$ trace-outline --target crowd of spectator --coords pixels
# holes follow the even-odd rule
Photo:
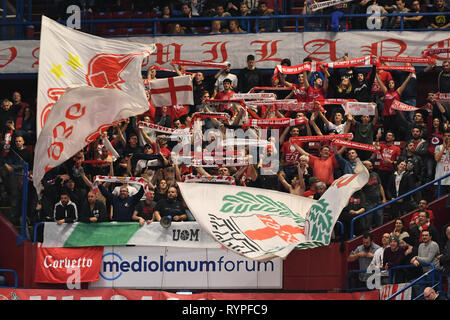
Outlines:
[[[421,73],[417,72],[377,70],[375,65],[368,73],[359,68],[321,70],[314,72],[303,72],[294,77],[278,73],[268,83],[254,63],[255,57],[249,54],[246,67],[233,74],[230,64],[212,77],[205,77],[202,71],[192,74],[195,105],[156,108],[149,103],[148,111],[111,127],[100,137],[57,168],[47,172],[42,182],[42,197],[38,202],[33,185],[29,184],[29,215],[34,221],[83,222],[114,221],[157,221],[166,214],[181,220],[194,220],[175,186],[189,174],[209,177],[230,176],[236,185],[273,189],[318,200],[333,180],[347,173],[353,173],[358,157],[370,172],[370,180],[364,188],[353,195],[339,219],[344,225],[345,239],[350,238],[350,221],[355,217],[445,174],[450,162],[450,107],[446,101],[437,101],[433,92],[427,96],[429,108],[416,110],[411,117],[407,112],[389,109],[392,102],[386,94],[396,92],[397,99],[415,105],[408,92],[418,89]],[[230,118],[230,123],[218,118],[202,119],[202,130],[215,129],[216,134],[225,136],[225,128],[238,129],[255,114],[262,118],[302,118],[307,121],[298,126],[287,126],[280,130],[278,149],[272,142],[274,137],[268,137],[268,146],[264,156],[276,155],[278,159],[266,165],[260,155],[251,162],[248,147],[245,156],[248,162],[233,166],[204,167],[177,162],[172,150],[179,141],[172,141],[166,134],[138,125],[139,121],[150,123],[173,129],[192,128],[192,115],[197,112],[223,112]],[[20,183],[13,171],[19,171],[23,162],[28,163],[32,175],[33,163],[33,151],[36,140],[35,106],[22,100],[21,93],[17,91],[2,101],[0,114],[2,205],[14,207],[12,218],[17,220],[20,216],[18,203]],[[283,86],[285,90],[274,90],[279,99],[294,97],[299,102],[316,101],[314,109],[310,112],[285,112],[265,106],[256,109],[244,108],[235,102],[229,110],[224,103],[205,103],[209,98],[230,99],[233,93],[244,92],[259,86]],[[391,204],[389,209],[381,209],[358,220],[353,234],[358,235],[417,208],[423,209],[423,203],[435,198],[437,188],[432,186]],[[319,143],[292,143],[291,137],[334,134],[353,133],[353,141],[377,146],[379,153],[330,145],[330,140]],[[354,99],[376,103],[375,116],[355,116],[345,112],[341,104],[324,105],[324,113],[317,102],[324,97]],[[145,193],[135,183],[122,188],[113,182],[99,183],[100,192],[95,192],[94,176],[108,176],[143,177],[152,192]],[[444,61],[441,66],[429,65],[423,72],[435,72],[439,85],[438,92],[450,93],[450,62]],[[450,178],[442,180],[440,194],[447,194],[450,188]],[[151,66],[146,77],[152,79],[159,77],[157,71]],[[186,67],[173,65],[175,73],[184,74]],[[139,205],[133,210],[138,200],[147,199],[146,205]],[[113,157],[109,143],[120,157]],[[165,200],[163,213],[159,206]],[[397,87],[398,79],[406,79]],[[210,141],[203,141],[203,148],[207,146]],[[421,226],[420,217],[414,223]],[[400,121],[398,125],[391,125],[395,121]]]
[[[315,15],[313,14],[330,15],[330,18],[309,18],[304,21],[305,30],[312,31],[343,31],[353,29],[401,29],[448,29],[450,25],[449,3],[444,0],[366,0],[346,2],[314,11],[311,7],[323,1],[308,0],[302,1],[276,1],[272,0],[264,1],[245,0],[215,1],[202,0],[150,1],[112,1],[93,0],[89,1],[80,1],[79,6],[88,12],[94,15],[101,12],[141,12],[148,13],[143,17],[164,19],[175,18],[211,18],[211,19],[191,21],[171,21],[157,23],[158,34],[234,33],[251,32],[270,32],[285,31],[284,27],[289,25],[289,19],[253,19],[249,20],[241,19],[214,20],[214,18],[233,17],[287,15],[294,14]],[[52,7],[55,13],[49,13],[50,17],[65,19],[67,14],[66,9],[68,5],[65,1],[59,1],[59,5]],[[403,22],[400,16],[378,16],[382,14],[415,13],[443,13],[436,15],[403,16]],[[345,18],[345,14],[370,14],[370,16]],[[303,8],[300,13],[297,8]],[[70,1],[71,5],[77,1]],[[110,25],[113,29],[115,24]],[[297,11],[293,11],[294,6]]]
[[[321,69],[315,72],[303,72],[296,75],[273,74],[269,82],[255,63],[255,56],[248,55],[247,66],[234,74],[230,64],[210,78],[200,72],[192,73],[194,105],[155,108],[150,102],[148,111],[111,127],[100,137],[63,164],[46,173],[40,190],[35,190],[31,182],[34,147],[36,143],[36,105],[22,100],[20,89],[1,100],[0,121],[0,207],[11,207],[11,221],[20,224],[21,172],[24,162],[28,163],[30,171],[28,217],[31,224],[41,221],[53,221],[59,224],[77,222],[94,223],[114,221],[135,221],[142,226],[169,217],[174,221],[195,221],[176,185],[190,175],[208,177],[230,177],[235,185],[276,190],[318,200],[336,178],[354,171],[357,160],[361,160],[371,174],[368,183],[351,197],[338,220],[344,224],[344,235],[335,230],[335,237],[350,239],[350,224],[353,218],[448,173],[450,165],[450,102],[436,99],[435,93],[450,93],[450,61],[445,61],[439,66],[434,64],[416,72],[378,70],[374,65],[370,71],[363,68]],[[448,275],[450,226],[438,230],[434,224],[434,215],[427,205],[437,194],[435,185],[404,198],[356,221],[354,235],[363,234],[363,244],[350,254],[349,262],[358,260],[363,271],[372,264],[383,270],[410,263],[417,269],[396,271],[395,282],[416,278],[422,263],[432,263]],[[228,114],[230,123],[218,118],[202,119],[202,132],[215,128],[219,135],[225,135],[225,128],[238,129],[256,113],[260,118],[279,118],[306,119],[303,125],[285,127],[280,132],[279,147],[269,143],[264,153],[266,157],[279,156],[268,166],[260,156],[254,164],[246,149],[245,159],[251,163],[228,166],[205,167],[178,163],[172,151],[177,142],[172,140],[165,134],[137,125],[141,121],[172,129],[191,128],[195,112],[220,112]],[[246,93],[255,87],[283,87],[285,90],[273,90],[279,99],[293,98],[300,102],[318,101],[325,98],[353,99],[376,104],[374,116],[359,116],[346,113],[341,104],[318,105],[310,112],[285,112],[265,106],[247,109],[236,103],[225,109],[224,104],[205,103],[209,99],[230,99],[234,93]],[[155,17],[173,17],[176,10],[184,17],[203,16],[216,17],[275,14],[275,9],[260,1],[232,2],[211,2],[198,0],[186,3],[172,2],[168,5],[161,1],[134,1],[133,11],[156,7]],[[293,143],[289,137],[353,133],[353,141],[375,146],[379,152],[331,146],[328,140],[320,143]],[[439,21],[432,21],[430,16],[405,18],[406,26],[413,28],[428,26],[436,29],[450,27],[450,17],[443,0],[435,0],[429,10],[446,12]],[[383,1],[379,6],[382,12],[418,12],[422,9],[420,1]],[[417,105],[420,81],[425,73],[434,73],[438,91],[428,93],[425,105]],[[214,33],[230,32],[238,34],[249,27],[238,20],[212,22],[211,29]],[[99,175],[117,177],[142,177],[150,190],[145,193],[143,187],[133,183],[95,182],[93,178]],[[165,33],[195,33],[198,26],[191,22],[161,25]],[[382,236],[381,246],[376,245],[368,231],[394,219],[394,230]],[[378,3],[364,0],[332,11],[357,12]],[[421,109],[413,112],[399,111],[390,108],[394,99]],[[260,20],[258,31],[276,31],[270,20]],[[440,195],[450,193],[450,177],[441,181]],[[381,19],[387,27],[398,27],[399,19]],[[146,77],[151,80],[159,77],[157,70],[151,67]],[[102,1],[90,1],[97,10],[108,9]],[[186,73],[186,67],[173,65],[174,71],[180,75]],[[310,19],[313,28],[325,28],[320,20]],[[401,215],[416,210],[410,221],[404,221]],[[332,25],[337,31],[341,28],[338,15]],[[109,143],[118,154],[117,159],[109,148]],[[289,58],[280,64],[290,66]],[[303,13],[310,13],[308,2]],[[211,141],[204,140],[204,147]]]

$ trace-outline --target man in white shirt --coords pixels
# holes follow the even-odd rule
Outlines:
[[[373,266],[378,269],[383,269],[383,256],[384,250],[389,244],[390,234],[388,233],[384,233],[381,240],[382,246],[375,251],[373,258],[369,266]]]
[[[220,70],[215,76],[216,81],[212,98],[214,99],[217,93],[224,90],[223,81],[223,80],[228,79],[232,80],[231,81],[231,89],[236,92],[237,92],[238,86],[238,77],[234,74],[231,73],[231,65],[232,64],[228,63],[226,68]]]

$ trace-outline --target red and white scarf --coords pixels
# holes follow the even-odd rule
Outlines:
[[[439,92],[434,94],[434,99],[437,101],[450,101],[450,93],[439,93]]]
[[[197,112],[192,115],[191,128],[196,120],[199,119],[212,118],[217,119],[221,119],[225,120],[228,125],[230,124],[230,118],[228,113],[216,112]]]
[[[158,132],[166,133],[170,134],[179,135],[188,135],[189,131],[185,129],[175,129],[166,127],[151,123],[142,121],[138,121],[138,128],[145,128],[143,127],[149,128]]]
[[[450,53],[450,47],[446,47],[448,48],[429,48],[424,50],[423,53],[423,57],[426,57],[442,53]]]
[[[347,141],[338,139],[334,139],[331,143],[331,145],[333,145],[345,147],[355,149],[364,150],[374,152],[382,156],[376,146],[357,142],[351,141]]]
[[[207,177],[199,175],[187,174],[182,177],[182,182],[191,183],[195,182],[208,183],[221,183],[225,184],[236,185],[235,179],[233,177],[229,176],[213,176]]]
[[[337,139],[353,139],[353,135],[352,133],[348,133],[346,134],[325,135],[317,136],[306,136],[292,137],[288,140],[292,143],[318,141],[329,141]]]
[[[297,126],[302,125],[307,123],[307,119],[303,117],[304,118],[297,118],[293,119],[289,118],[283,118],[261,119],[251,119],[241,127],[245,129],[252,126],[252,127],[271,128],[278,128],[290,126]]]
[[[173,64],[181,65],[186,66],[196,67],[213,68],[223,69],[227,67],[228,65],[228,63],[227,62],[221,63],[212,63],[202,62],[183,60],[176,60],[174,59],[170,62]]]
[[[412,66],[394,66],[382,65],[378,65],[377,68],[377,70],[390,70],[403,71],[415,73],[415,68]]]
[[[383,56],[378,59],[382,62],[392,62],[411,63],[416,63],[431,64],[435,62],[435,59],[431,58],[423,57],[393,57]]]
[[[356,67],[373,65],[377,61],[373,60],[372,60],[370,56],[364,56],[366,57],[354,58],[356,59],[351,59],[344,61],[340,61],[325,63],[320,63],[324,66],[328,68],[343,68]]]
[[[150,188],[147,182],[141,177],[129,177],[107,176],[99,176],[94,176],[94,180],[92,188],[94,191],[98,190],[98,182],[109,182],[113,183],[132,184],[138,184],[144,187],[145,194],[147,194],[150,190]]]
[[[273,93],[267,93],[262,92],[258,93],[236,93],[231,96],[232,99],[245,100],[274,100],[276,99],[276,95]]]

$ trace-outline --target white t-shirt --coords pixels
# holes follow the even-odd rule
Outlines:
[[[447,149],[442,156],[439,162],[437,162],[436,167],[435,175],[435,179],[437,179],[445,175],[450,173],[450,155]],[[448,177],[442,180],[441,179],[441,184],[444,185],[450,185],[450,177]],[[438,145],[435,149],[435,154],[439,153],[442,150],[443,146],[442,144]]]
[[[238,84],[238,77],[235,75],[230,73],[227,75],[221,74],[217,79],[215,83],[215,87],[218,87],[218,92],[223,91],[224,89],[223,85],[223,81],[226,79],[230,79],[232,82],[232,86],[233,88],[237,88]]]
[[[346,122],[345,124],[345,122],[339,125],[335,125],[335,124],[330,122],[327,127],[328,127],[328,130],[336,130],[338,134],[343,134],[344,132]]]

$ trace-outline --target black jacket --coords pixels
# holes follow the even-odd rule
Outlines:
[[[163,199],[159,201],[158,201],[156,206],[153,211],[158,211],[161,217],[166,216],[170,216],[173,218],[174,216],[178,216],[182,215],[186,213],[186,210],[181,201],[174,199],[175,200],[167,199]]]
[[[418,226],[414,226],[414,227],[410,229],[409,233],[411,238],[412,238],[414,244],[413,246],[417,249],[420,243],[420,230]],[[438,244],[440,243],[440,239],[439,234],[436,227],[432,225],[430,225],[428,229],[432,238],[431,240],[434,241]]]
[[[104,197],[110,202],[113,207],[113,221],[126,222],[131,222],[135,206],[140,200],[144,193],[144,188],[141,186],[140,190],[135,195],[122,199],[118,196],[114,195],[106,189],[103,185],[99,185],[99,189]]]
[[[254,87],[258,87],[263,86],[264,82],[263,81],[263,75],[261,70],[257,68],[250,70],[247,68],[243,68],[240,72],[238,76],[238,91],[242,93],[247,93],[251,89]]]
[[[84,201],[80,211],[80,220],[81,222],[90,223],[90,219],[91,217],[95,217],[97,218],[97,222],[107,222],[109,221],[105,206],[102,201],[98,200],[96,200],[94,206],[92,210],[91,209],[88,200]]]
[[[54,217],[55,221],[59,221],[60,220],[65,219],[65,223],[72,223],[77,221],[78,219],[78,211],[76,206],[74,202],[69,201],[67,205],[63,205],[60,200],[55,206],[54,211]]]

